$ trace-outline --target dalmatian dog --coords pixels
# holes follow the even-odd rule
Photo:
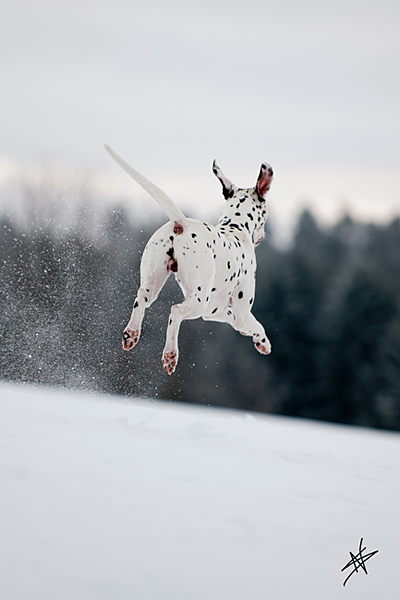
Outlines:
[[[226,177],[214,161],[213,172],[221,183],[226,204],[216,226],[186,217],[165,193],[130,166],[109,147],[105,145],[107,151],[115,161],[162,206],[170,220],[153,234],[146,246],[142,256],[140,271],[140,285],[129,322],[123,334],[123,349],[130,350],[138,343],[145,311],[157,298],[168,277],[173,273],[184,294],[183,302],[171,307],[162,362],[166,372],[170,375],[175,371],[178,360],[178,339],[179,329],[182,321],[201,317],[206,320],[228,323],[243,335],[252,337],[256,349],[262,354],[270,354],[271,345],[262,326],[251,313],[254,298],[256,265],[255,248],[264,237],[264,225],[268,215],[265,197],[273,180],[273,169],[266,163],[262,163],[255,188],[239,188]]]

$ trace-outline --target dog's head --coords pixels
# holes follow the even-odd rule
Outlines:
[[[232,222],[243,225],[252,235],[253,242],[256,246],[264,237],[264,226],[268,215],[268,211],[266,206],[265,197],[270,188],[273,178],[273,168],[267,163],[262,163],[260,169],[256,184],[253,188],[239,188],[228,179],[222,172],[214,159],[213,166],[213,171],[222,185],[222,191],[225,199],[230,201],[230,207],[232,210],[228,213],[234,212],[231,216]]]

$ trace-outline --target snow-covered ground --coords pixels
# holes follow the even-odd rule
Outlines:
[[[141,400],[127,402],[120,399],[46,390],[2,383],[0,391],[0,600],[279,600],[295,598],[317,599],[390,600],[400,598],[400,435],[285,418]],[[342,586],[348,573],[340,570],[350,559],[349,552],[357,553],[361,536],[369,552],[380,550],[366,564],[369,573],[357,572]]]

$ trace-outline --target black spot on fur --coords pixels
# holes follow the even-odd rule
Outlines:
[[[218,308],[215,308],[212,312],[211,314],[215,314],[217,312]]]
[[[222,184],[222,192],[225,199],[227,200],[232,197],[234,193],[233,189],[229,189],[224,186],[224,184]]]
[[[241,299],[243,298],[243,293],[241,290],[238,294],[238,298]]]
[[[138,301],[135,301],[134,306],[134,308],[137,308],[138,306]]]

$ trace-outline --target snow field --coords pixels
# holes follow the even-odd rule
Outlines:
[[[341,598],[398,600],[400,592],[400,435],[315,422],[145,400],[129,400],[56,391],[2,383],[0,387],[0,599],[11,600],[252,600],[300,598],[332,600]],[[361,536],[369,552],[380,550],[367,564],[368,574],[355,573],[343,588],[348,571],[341,573],[352,552],[356,555]]]

